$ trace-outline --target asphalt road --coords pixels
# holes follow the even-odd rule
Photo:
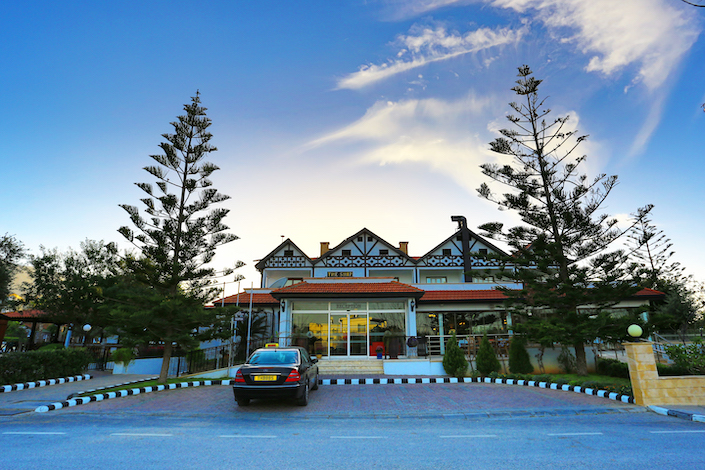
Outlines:
[[[22,413],[0,417],[0,470],[40,468],[73,469],[191,468],[195,469],[268,468],[386,468],[510,468],[533,469],[559,468],[582,469],[609,468],[705,468],[705,425],[651,413],[637,406],[577,393],[516,386],[476,384],[327,385],[312,393],[309,407],[299,407],[287,402],[253,401],[250,407],[240,408],[235,404],[230,386],[197,387],[126,397],[43,413]]]

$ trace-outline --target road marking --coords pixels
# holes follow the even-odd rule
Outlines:
[[[112,433],[111,436],[127,436],[148,437],[170,437],[174,435],[172,434],[168,434],[148,433]]]
[[[650,433],[705,433],[705,430],[664,430],[662,431],[650,431]]]
[[[583,433],[550,433],[546,435],[551,436],[580,436],[599,435],[603,435],[603,433],[601,432],[585,432]]]
[[[381,436],[330,436],[331,439],[384,439],[387,437]]]
[[[442,435],[438,437],[441,438],[495,438],[498,436],[496,435]]]
[[[63,432],[4,432],[1,434],[6,435],[64,435],[67,433]]]
[[[221,435],[217,437],[224,438],[238,438],[257,439],[273,439],[277,438],[277,436],[271,435]]]

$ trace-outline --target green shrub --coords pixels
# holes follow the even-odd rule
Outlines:
[[[444,369],[448,375],[459,378],[464,377],[468,367],[468,363],[462,350],[459,346],[456,338],[455,331],[451,331],[451,335],[446,344],[445,352],[442,363]]]
[[[674,362],[676,366],[689,370],[692,374],[699,375],[705,375],[705,345],[701,338],[697,338],[690,344],[684,345],[676,344],[666,346],[666,353]]]
[[[126,369],[130,363],[134,361],[135,357],[136,357],[133,348],[122,347],[115,350],[111,353],[111,360],[116,363],[121,363]]]
[[[532,376],[530,380],[532,380],[536,382],[542,382],[551,383],[553,379],[551,375],[547,374],[542,374],[540,375],[536,375]]]
[[[602,358],[598,358],[597,363],[597,374],[613,377],[625,378],[629,378],[628,364],[622,362],[615,359]]]
[[[10,352],[0,356],[0,384],[6,385],[55,378],[59,378],[77,375],[83,372],[93,359],[90,353],[80,348],[73,348],[69,349],[41,350],[21,352]]]
[[[656,364],[659,376],[680,376],[693,375],[690,370],[684,367],[679,365],[674,365],[660,364]]]
[[[488,340],[487,335],[484,335],[481,341],[476,357],[476,368],[481,374],[487,376],[493,372],[499,372],[501,369],[501,365],[494,350]]]
[[[515,336],[510,342],[508,363],[510,373],[528,374],[532,373],[534,369],[525,346],[525,339]]]

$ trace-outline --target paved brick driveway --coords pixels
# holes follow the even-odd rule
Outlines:
[[[301,419],[326,417],[331,418],[380,417],[380,418],[463,415],[469,418],[527,416],[629,412],[644,412],[643,407],[578,393],[512,385],[476,383],[455,384],[445,384],[322,385],[312,393],[308,407],[299,407],[289,402],[265,401],[254,400],[249,407],[238,407],[234,401],[231,386],[204,386],[143,394],[114,399],[55,411],[51,413],[99,413],[146,414],[180,416],[219,416],[226,412],[254,419],[272,417],[282,418],[282,413],[289,417]]]

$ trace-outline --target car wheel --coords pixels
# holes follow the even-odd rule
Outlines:
[[[248,406],[250,403],[250,399],[248,398],[238,398],[236,399],[238,406]]]
[[[319,383],[318,374],[317,372],[315,378],[314,383],[311,389],[313,390],[317,390],[319,387]]]
[[[297,404],[300,406],[307,406],[309,401],[309,386],[308,381],[304,386],[304,388],[302,396],[297,400]]]

